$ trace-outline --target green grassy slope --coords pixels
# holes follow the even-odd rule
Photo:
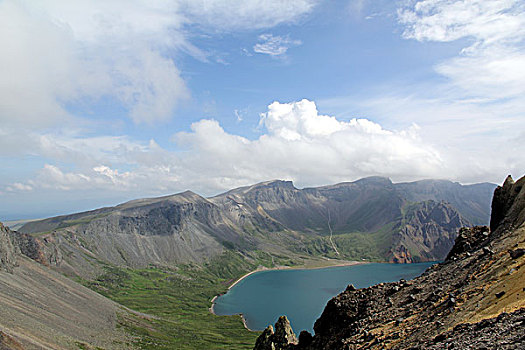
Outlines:
[[[135,339],[134,343],[139,349],[251,349],[259,333],[245,330],[240,316],[217,316],[210,313],[209,308],[213,297],[227,291],[227,287],[235,280],[260,265],[271,266],[270,256],[258,254],[250,261],[242,257],[239,253],[229,251],[201,267],[194,265],[182,265],[175,267],[152,267],[145,269],[134,269],[110,266],[104,266],[104,273],[92,281],[82,280],[82,283],[109,298],[131,309],[157,317],[156,319],[141,318],[131,315],[121,318],[120,323]]]
[[[392,233],[397,227],[395,223],[384,226],[378,231],[372,233],[364,232],[355,232],[334,234],[332,238],[340,254],[338,255],[333,249],[328,236],[321,236],[313,238],[305,242],[303,246],[296,248],[299,251],[316,256],[322,256],[335,259],[355,260],[359,261],[363,259],[369,261],[376,261],[381,262],[385,261],[385,256],[392,242]]]

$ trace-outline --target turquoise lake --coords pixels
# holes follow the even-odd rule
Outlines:
[[[289,319],[294,330],[297,334],[302,330],[309,330],[313,335],[313,324],[322,312],[328,300],[345,290],[348,284],[352,284],[358,288],[367,287],[378,283],[398,281],[403,278],[408,280],[418,276],[434,263],[402,264],[371,263],[359,265],[302,270],[273,270],[257,272],[243,279],[226,293],[215,300],[214,311],[217,315],[224,315],[243,314],[249,329],[256,330],[262,330],[270,324],[274,324],[280,315],[286,315]]]

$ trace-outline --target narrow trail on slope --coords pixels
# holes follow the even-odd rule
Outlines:
[[[332,239],[333,233],[330,223],[330,213],[329,209],[327,209],[328,215],[328,226],[330,233],[329,239],[332,246],[332,247],[337,255],[341,255],[340,254],[335,245]]]

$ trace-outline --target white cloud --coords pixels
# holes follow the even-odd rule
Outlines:
[[[187,32],[188,27],[197,25],[211,32],[226,30],[268,28],[278,24],[295,22],[311,11],[316,1],[310,0],[276,1],[230,1],[162,0],[154,1],[132,0],[79,0],[73,1],[51,0],[34,1],[28,0],[6,0],[0,2],[0,45],[3,53],[0,58],[0,122],[4,125],[30,125],[34,128],[61,125],[73,118],[67,107],[77,103],[94,104],[102,98],[110,98],[121,104],[135,123],[152,123],[172,118],[176,106],[190,94],[172,57],[182,51],[201,60],[207,60],[207,54],[189,42]]]
[[[32,191],[33,189],[32,185],[20,183],[18,182],[16,182],[11,185],[6,187],[6,191],[12,192],[21,191]]]
[[[463,94],[493,99],[504,98],[522,98],[525,94],[525,38],[525,3],[520,0],[423,0],[398,11],[399,22],[405,26],[403,36],[408,39],[414,39],[420,41],[429,41],[448,42],[465,38],[467,44],[458,56],[442,62],[436,66],[437,72],[449,78],[452,83],[461,89]]]
[[[392,87],[385,87],[383,92],[373,96],[358,96],[333,98],[320,101],[320,105],[324,108],[352,111],[356,113],[365,113],[390,128],[401,128],[415,122],[422,128],[417,132],[427,145],[439,150],[445,167],[433,176],[469,183],[484,181],[500,182],[510,172],[519,178],[525,168],[525,159],[521,151],[525,146],[525,141],[522,137],[525,125],[523,113],[525,105],[514,102],[488,103],[484,100],[459,99],[455,96],[429,89],[419,88],[434,95],[430,97],[423,94],[412,94]]]
[[[303,100],[298,102],[284,103],[275,102],[270,105],[267,112],[261,115],[261,124],[267,131],[257,139],[252,140],[226,132],[215,120],[202,120],[193,124],[191,132],[182,132],[175,135],[175,140],[185,151],[167,151],[152,141],[148,144],[132,142],[126,138],[108,137],[89,138],[45,137],[39,140],[36,152],[63,164],[83,164],[75,170],[66,170],[56,165],[46,164],[31,182],[33,188],[48,188],[64,190],[133,191],[144,193],[172,192],[189,188],[205,194],[211,194],[229,188],[274,178],[294,179],[300,185],[314,185],[354,179],[369,175],[384,175],[400,180],[428,177],[442,174],[447,168],[439,154],[419,137],[419,129],[415,125],[405,130],[397,131],[385,129],[378,124],[366,119],[338,120],[333,117],[319,114],[314,102]]]
[[[9,1],[0,2],[0,15],[3,19],[0,25],[0,46],[8,53],[0,56],[0,118],[4,122],[22,125],[34,124],[45,125],[70,117],[64,105],[81,100],[95,101],[104,96],[119,100],[128,111],[135,122],[152,122],[169,118],[178,102],[188,95],[182,79],[171,59],[162,53],[169,48],[182,50],[192,47],[177,30],[183,25],[183,19],[176,14],[174,6],[158,6],[137,1],[122,3],[118,1],[84,1],[67,2],[50,0],[39,2]]]
[[[5,187],[7,191],[24,191],[29,190],[28,186],[37,190],[45,189],[75,191],[90,191],[94,190],[112,193],[126,191],[162,191],[174,178],[172,164],[177,164],[175,156],[162,149],[152,140],[147,144],[131,141],[126,137],[117,137],[105,136],[88,138],[59,135],[47,135],[39,136],[28,134],[29,138],[35,136],[35,141],[30,146],[30,151],[33,155],[53,160],[55,164],[46,163],[33,178],[25,183],[14,183]]]
[[[132,106],[129,113],[130,118],[137,123],[146,122],[161,121],[170,119],[177,101],[186,98],[189,94],[177,68],[172,61],[163,57],[158,52],[154,52],[150,50],[143,50],[143,52],[135,52],[136,58],[132,60],[126,59],[117,63],[115,68],[118,73],[121,73],[125,80],[120,88],[116,90],[119,98],[126,106]]]
[[[48,189],[92,194],[97,193],[102,197],[122,193],[133,197],[171,193],[190,189],[205,195],[211,195],[227,189],[270,179],[291,179],[299,186],[318,185],[353,180],[364,176],[379,175],[390,177],[395,181],[406,181],[424,178],[444,178],[467,182],[485,181],[489,178],[499,182],[509,171],[519,177],[525,163],[520,151],[525,146],[523,135],[517,135],[515,139],[496,144],[497,136],[478,136],[475,123],[467,130],[462,121],[457,124],[449,124],[437,132],[442,137],[437,139],[432,127],[414,125],[403,129],[387,128],[369,119],[359,118],[344,120],[319,113],[314,102],[304,100],[296,102],[270,104],[266,113],[261,114],[260,124],[264,134],[253,140],[228,132],[216,120],[202,120],[193,124],[190,132],[179,132],[173,137],[181,149],[173,151],[166,150],[152,140],[148,143],[137,142],[124,137],[102,137],[90,138],[50,135],[37,139],[33,153],[55,161],[47,163],[30,181],[18,181],[1,189],[10,192],[24,192],[27,185],[35,192]],[[437,101],[425,101],[408,116],[408,120],[421,113],[430,114],[430,118],[443,113],[453,115],[464,112],[457,106],[442,107]],[[414,101],[393,99],[367,101],[376,105],[376,111],[393,118],[393,110],[404,109]],[[471,131],[475,135],[464,142],[464,136]]]
[[[36,180],[34,183],[39,184],[43,188],[50,188],[64,190],[68,190],[82,188],[82,187],[86,188],[90,184],[91,179],[88,175],[70,172],[66,173],[61,170],[57,167],[49,164],[45,164],[42,170],[40,171]]]
[[[35,180],[31,181],[34,185],[44,189],[65,190],[79,190],[83,189],[98,190],[103,190],[124,191],[131,189],[138,184],[136,180],[137,175],[129,171],[121,172],[104,165],[99,165],[81,172],[64,171],[55,165],[45,164],[38,174]]]
[[[193,158],[184,160],[189,168],[195,168],[197,164],[206,164],[207,170],[202,174],[233,179],[238,177],[246,183],[273,178],[291,178],[302,184],[315,184],[346,180],[369,175],[385,175],[400,179],[427,176],[434,174],[443,166],[439,154],[418,138],[417,126],[403,131],[392,131],[383,129],[380,125],[365,119],[353,119],[347,122],[338,120],[333,117],[318,114],[315,103],[307,100],[288,103],[272,103],[261,117],[261,123],[268,131],[258,139],[253,141],[226,133],[216,121],[204,120],[192,125],[193,133],[180,133],[176,136],[178,141],[194,150]]]
[[[285,55],[290,47],[300,45],[303,43],[299,40],[293,40],[286,36],[274,36],[271,34],[263,34],[258,37],[259,42],[253,46],[253,51],[257,53],[266,54],[271,56],[276,57]]]
[[[278,24],[296,22],[312,11],[316,4],[320,2],[319,0],[290,0],[286,1],[278,0],[185,0],[181,2],[181,9],[183,13],[187,15],[190,20],[203,26],[213,27],[216,30],[230,30],[261,29],[274,27]]]
[[[245,112],[246,111],[242,110],[235,109],[234,112],[237,122],[242,122],[244,118],[243,117],[243,116]]]

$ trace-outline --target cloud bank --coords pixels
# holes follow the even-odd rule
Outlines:
[[[387,130],[378,124],[366,119],[354,119],[342,121],[330,116],[319,114],[314,101],[302,100],[297,102],[283,103],[275,102],[269,105],[267,112],[261,114],[260,124],[264,132],[259,138],[252,140],[226,132],[217,121],[205,119],[193,124],[190,132],[183,132],[173,135],[180,151],[167,151],[152,141],[147,144],[136,143],[122,137],[77,138],[41,136],[33,147],[40,155],[65,163],[83,164],[73,170],[46,163],[36,177],[27,183],[9,186],[8,191],[48,188],[63,190],[86,189],[120,191],[174,191],[189,188],[208,194],[238,186],[274,178],[295,180],[299,185],[313,185],[349,180],[368,175],[384,175],[399,180],[434,176],[441,173],[445,166],[438,152],[420,139],[418,127],[414,125],[406,130]]]

